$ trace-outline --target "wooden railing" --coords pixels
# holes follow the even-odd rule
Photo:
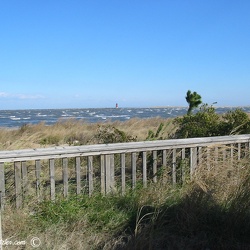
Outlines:
[[[195,170],[199,164],[205,164],[209,167],[210,164],[215,164],[220,160],[226,161],[231,164],[234,159],[238,160],[244,156],[249,150],[250,135],[237,135],[233,136],[209,137],[203,138],[181,139],[136,142],[92,145],[59,147],[6,151],[0,151],[0,199],[2,209],[6,203],[15,202],[17,208],[21,207],[27,201],[33,197],[39,200],[48,199],[54,200],[60,196],[66,197],[73,193],[78,195],[83,194],[87,194],[91,195],[95,192],[101,192],[105,194],[112,192],[118,192],[125,193],[128,188],[134,189],[137,185],[147,186],[148,182],[157,182],[159,178],[172,182],[173,184],[180,183],[193,176]]]

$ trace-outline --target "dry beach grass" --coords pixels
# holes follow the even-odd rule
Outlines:
[[[139,119],[135,118],[124,122],[120,122],[90,123],[74,120],[60,121],[55,124],[50,126],[46,126],[45,123],[41,123],[34,125],[25,125],[16,129],[0,128],[0,150],[9,150],[29,148],[49,147],[56,145],[72,144],[78,141],[81,145],[94,143],[93,139],[99,128],[109,126],[114,127],[137,139],[139,141],[145,140],[147,136],[148,131],[151,130],[155,131],[161,122],[167,125],[164,133],[164,137],[168,138],[168,133],[172,132],[173,126],[172,119],[155,118],[145,119]]]

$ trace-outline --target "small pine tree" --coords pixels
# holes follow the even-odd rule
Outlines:
[[[192,93],[189,89],[187,92],[186,99],[187,103],[188,101],[189,107],[187,113],[189,115],[191,114],[193,109],[198,107],[201,103],[202,105],[202,100],[200,95],[196,92],[194,92]]]

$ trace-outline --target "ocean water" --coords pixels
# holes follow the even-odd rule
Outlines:
[[[162,108],[100,108],[78,109],[38,109],[16,110],[0,110],[0,127],[7,127],[11,128],[15,127],[19,127],[26,124],[37,124],[41,122],[45,122],[45,124],[50,125],[62,120],[68,119],[72,119],[81,120],[91,123],[110,121],[125,121],[136,117],[142,119],[157,117],[166,118],[172,117],[171,118],[184,115],[187,111],[187,107],[166,107]],[[215,109],[218,114],[225,113],[230,110],[233,110],[237,107],[219,107]],[[250,106],[246,107],[238,107],[246,112],[250,113]]]

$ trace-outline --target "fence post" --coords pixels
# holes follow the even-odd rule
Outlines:
[[[28,190],[28,178],[27,173],[28,175],[26,161],[22,161],[21,163],[22,183],[23,190],[22,193],[23,191],[23,195],[24,201]]]
[[[136,152],[133,152],[132,155],[132,188],[134,189],[136,186]]]
[[[88,156],[88,173],[89,189],[89,196],[91,196],[93,192],[94,188],[93,181],[93,156]]]
[[[182,162],[181,167],[181,172],[182,182],[185,182],[186,178],[186,164],[184,163],[186,155],[185,154],[185,148],[182,148],[181,151],[181,158]]]
[[[111,189],[110,182],[110,155],[105,155],[105,185],[106,183],[105,187],[106,193],[110,193]]]
[[[22,191],[21,174],[21,167],[20,162],[16,162],[14,163],[15,173],[15,181],[16,197],[16,208],[20,208],[22,205]]]
[[[143,187],[147,187],[147,153],[145,150],[143,153],[143,160],[142,158],[143,164]]]
[[[166,160],[167,156],[167,150],[166,149],[162,151],[162,164],[165,168],[167,164]]]
[[[172,184],[175,185],[176,183],[176,179],[177,181],[176,176],[176,150],[174,147],[172,154]]]
[[[238,143],[238,160],[240,160],[241,156],[241,143]]]
[[[40,160],[36,160],[35,162],[35,166],[36,170],[35,169],[36,177],[36,188],[38,200],[41,201],[41,182],[40,178],[41,172],[41,164]]]
[[[51,200],[54,201],[55,199],[55,165],[54,167],[55,163],[54,159],[50,159],[49,161],[50,175],[50,186]]]
[[[0,201],[0,209],[2,210],[4,209],[5,197],[5,179],[4,168],[4,164],[2,161],[0,164],[0,196],[1,194]]]
[[[155,149],[153,152],[153,182],[156,183],[157,181],[157,152]]]
[[[64,197],[67,197],[68,195],[68,158],[63,158],[63,170],[62,168],[63,184],[64,188],[63,193]]]
[[[111,190],[112,191],[114,191],[115,185],[115,164],[114,159],[114,155],[113,153],[110,157],[110,178],[111,184],[110,182]]]
[[[232,143],[230,146],[230,152],[231,164],[231,168],[233,166],[234,160],[234,146]]]
[[[122,188],[121,186],[122,190],[122,194],[124,195],[125,194],[126,182],[126,178],[125,174],[126,176],[125,168],[125,164],[126,166],[125,161],[125,153],[122,153],[121,156],[121,160],[120,158],[121,162],[121,182]]]
[[[75,163],[76,179],[76,183],[77,187],[76,188],[76,193],[78,196],[81,192],[81,170],[80,172],[81,168],[81,162],[80,157],[76,157],[75,159]]]
[[[190,148],[190,178],[192,179],[196,168],[197,166],[197,147],[193,147],[195,148]]]
[[[101,175],[101,181],[100,179],[101,183],[101,193],[104,194],[105,194],[106,190],[105,189],[105,157],[104,155],[100,155],[100,159]]]

